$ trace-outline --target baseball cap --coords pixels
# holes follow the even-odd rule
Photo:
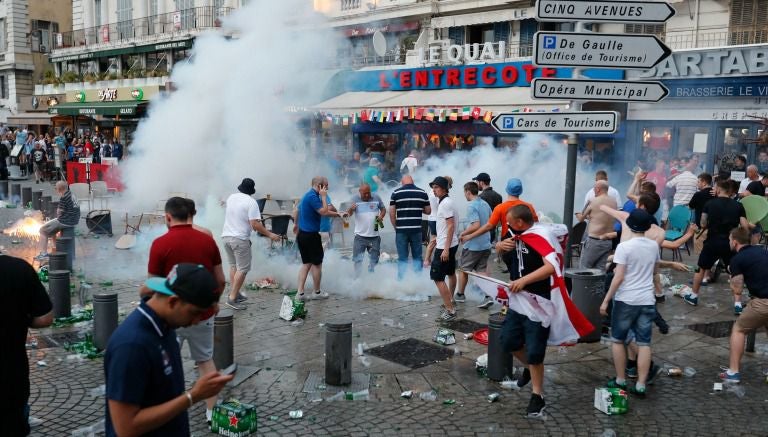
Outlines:
[[[215,291],[218,287],[214,276],[200,264],[184,263],[179,263],[172,268],[166,278],[157,277],[149,278],[145,283],[147,287],[154,291],[170,296],[177,296],[182,300],[202,308],[209,308],[218,300]]]
[[[626,223],[630,230],[634,232],[641,233],[649,230],[653,222],[653,217],[646,211],[642,209],[638,208],[631,212],[626,220]]]
[[[479,173],[473,180],[477,181],[481,181],[485,183],[490,183],[490,177],[487,173],[483,172]]]
[[[523,191],[523,186],[521,180],[517,178],[512,178],[507,181],[505,190],[508,195],[513,196],[518,196],[522,195]]]
[[[241,183],[237,188],[240,192],[249,195],[253,195],[255,192],[255,183],[252,179],[248,178],[244,178]]]
[[[432,186],[436,185],[446,190],[450,189],[449,188],[449,184],[448,180],[444,177],[440,176],[438,176],[429,184],[431,188]]]

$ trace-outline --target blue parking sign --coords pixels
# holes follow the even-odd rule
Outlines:
[[[510,116],[503,118],[502,123],[503,129],[513,129],[514,127],[514,117]]]
[[[555,49],[556,47],[556,37],[554,36],[544,36],[543,48],[546,49]]]

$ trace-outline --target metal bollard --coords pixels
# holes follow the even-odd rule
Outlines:
[[[602,317],[599,310],[601,304],[605,296],[605,273],[597,269],[565,269],[565,277],[571,280],[571,298],[574,304],[584,315],[595,328],[593,331],[579,339],[580,342],[599,342],[601,335]]]
[[[21,197],[21,184],[19,183],[14,183],[10,184],[11,189],[10,192],[10,198],[12,202],[13,203],[17,205],[20,203]]]
[[[41,199],[41,206],[40,210],[42,213],[44,217],[49,218],[51,217],[48,215],[52,198],[51,196],[42,196]]]
[[[41,190],[37,191],[33,191],[32,194],[32,209],[35,210],[42,211],[42,198],[43,192],[44,191]]]
[[[70,283],[70,272],[66,270],[53,270],[49,272],[49,293],[53,306],[53,314],[54,318],[68,317],[71,316]]]
[[[214,355],[213,359],[217,369],[223,369],[231,365],[234,361],[233,338],[233,314],[232,310],[226,309],[222,309],[214,318]]]
[[[74,242],[73,238],[69,237],[58,237],[55,244],[56,253],[66,253],[66,265],[68,270],[72,272],[73,262]]]
[[[59,235],[62,237],[71,237],[72,241],[68,252],[73,263],[76,259],[76,247],[75,228],[73,227],[67,226],[62,228]]]
[[[501,327],[505,317],[499,313],[489,315],[488,330],[488,350],[487,373],[488,378],[495,381],[502,381],[505,376],[513,377],[513,362],[512,357],[508,350],[504,352],[500,337]]]
[[[117,327],[118,323],[118,308],[117,293],[111,292],[101,292],[93,295],[94,325],[93,341],[95,346],[100,350],[105,350],[112,334]]]
[[[26,208],[30,206],[32,199],[32,187],[22,187],[21,192],[21,203],[23,208]]]
[[[67,252],[58,252],[56,253],[49,253],[49,262],[48,267],[49,271],[54,270],[68,270],[67,257]]]
[[[8,181],[0,181],[0,200],[6,200],[9,198],[10,184]]]
[[[351,381],[352,339],[352,322],[326,322],[325,356],[325,383],[338,386],[343,385],[349,385]]]
[[[751,332],[747,334],[745,351],[748,352],[753,353],[755,352],[756,330],[752,330]]]

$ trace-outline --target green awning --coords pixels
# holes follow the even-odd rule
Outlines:
[[[194,39],[184,39],[186,40],[162,42],[145,45],[135,46],[131,45],[114,49],[64,55],[51,54],[49,60],[52,63],[70,61],[75,61],[86,60],[128,54],[154,52],[166,50],[181,49],[190,49],[193,45]]]
[[[145,101],[117,101],[115,102],[89,102],[85,103],[73,102],[62,103],[48,108],[48,113],[55,115],[84,115],[88,116],[101,115],[139,116],[143,113],[148,103]]]

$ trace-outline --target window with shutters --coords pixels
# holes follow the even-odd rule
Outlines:
[[[729,44],[733,45],[763,43],[768,41],[768,3],[764,0],[731,0],[731,8],[729,24]]]
[[[655,35],[663,40],[665,35],[665,24],[625,24],[625,33],[630,34],[642,34]]]
[[[30,20],[31,28],[31,48],[33,52],[38,52],[45,53],[49,52],[54,43],[54,36],[58,31],[58,23],[40,20]]]

